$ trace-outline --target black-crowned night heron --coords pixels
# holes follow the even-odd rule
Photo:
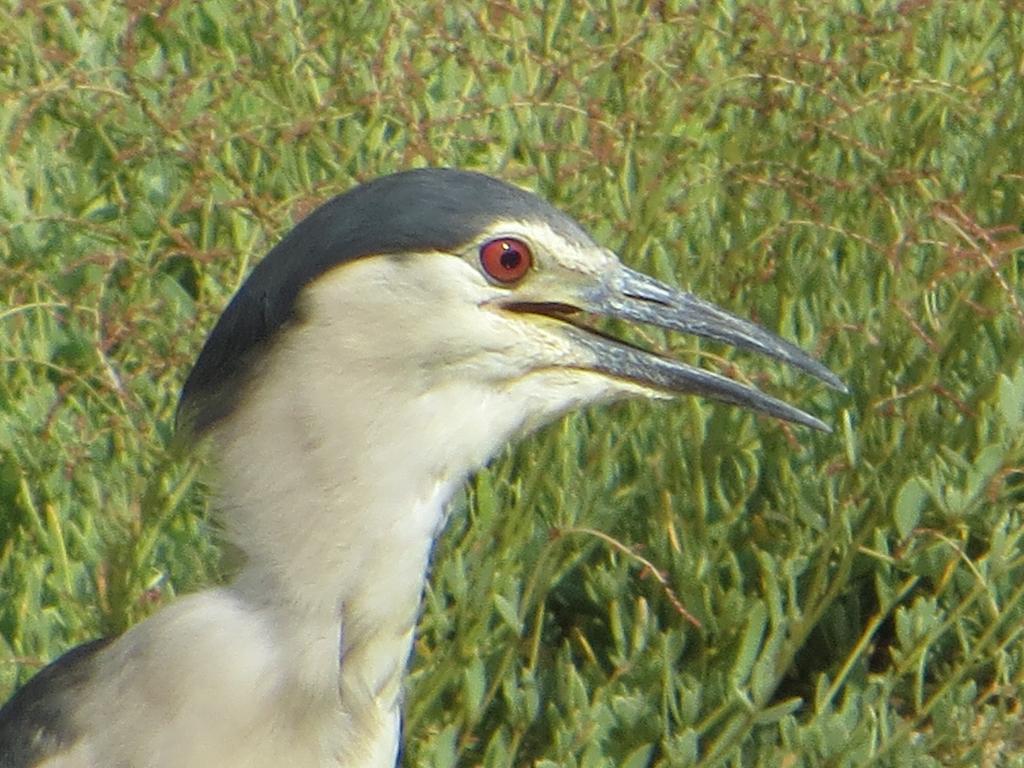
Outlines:
[[[444,522],[446,503],[467,477],[509,440],[579,406],[634,396],[664,398],[683,393],[699,394],[818,429],[826,428],[818,419],[745,385],[617,340],[593,328],[587,318],[609,317],[714,339],[776,358],[843,390],[840,380],[798,348],[755,325],[624,266],[569,218],[533,195],[482,174],[427,168],[381,178],[334,198],[295,227],[260,263],[223,313],[183,387],[178,424],[192,436],[212,439],[219,466],[218,502],[227,537],[248,559],[233,583],[179,599],[118,638],[75,648],[39,673],[0,712],[0,764],[110,768],[340,766],[363,768],[394,767],[399,747],[402,685],[432,546]]]

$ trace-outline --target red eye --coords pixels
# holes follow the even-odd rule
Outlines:
[[[522,241],[514,238],[499,238],[487,242],[480,247],[480,260],[485,273],[496,282],[508,285],[521,280],[532,266],[532,254],[528,245]]]

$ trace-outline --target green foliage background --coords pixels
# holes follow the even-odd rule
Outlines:
[[[0,6],[0,698],[67,647],[136,622],[173,596],[218,579],[219,566],[200,463],[170,449],[176,393],[207,329],[254,261],[315,204],[361,180],[413,165],[455,165],[484,170],[535,190],[571,213],[630,264],[692,289],[814,350],[851,385],[848,397],[711,345],[702,361],[783,394],[836,425],[822,436],[709,403],[635,404],[577,414],[509,451],[474,481],[437,550],[408,691],[407,766],[709,766],[1024,765],[1021,689],[1024,672],[1024,290],[1024,3],[1007,0],[624,2],[373,3],[203,0],[195,3],[23,2]]]

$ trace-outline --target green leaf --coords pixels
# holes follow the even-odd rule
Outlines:
[[[1016,431],[1020,429],[1024,423],[1024,367],[1020,367],[1012,379],[1005,374],[1000,374],[997,387],[999,407],[1003,420],[1011,430]]]
[[[741,686],[746,682],[757,659],[767,625],[767,609],[761,601],[751,601],[748,606],[748,615],[735,660],[730,670],[730,678],[734,685]]]
[[[906,539],[917,526],[926,501],[928,497],[923,480],[917,477],[911,477],[903,485],[897,494],[893,509],[893,520],[901,539]]]
[[[470,660],[463,673],[464,682],[463,686],[466,715],[471,722],[478,718],[482,701],[486,688],[486,671],[480,658],[476,657]]]
[[[622,768],[647,768],[650,764],[654,749],[654,745],[648,744],[637,748],[630,753],[621,763]]]

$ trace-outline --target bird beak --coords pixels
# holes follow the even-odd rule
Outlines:
[[[691,366],[613,338],[574,320],[572,309],[635,323],[640,323],[720,341],[779,360],[820,380],[832,388],[846,393],[847,388],[837,376],[798,347],[757,326],[691,294],[676,289],[644,274],[619,266],[595,287],[584,289],[578,297],[578,308],[562,304],[539,305],[519,304],[515,309],[551,315],[565,321],[565,331],[574,342],[591,353],[588,367],[609,376],[633,382],[665,394],[694,394],[736,405],[825,432],[832,431],[825,423],[806,412],[751,387],[712,372]]]

